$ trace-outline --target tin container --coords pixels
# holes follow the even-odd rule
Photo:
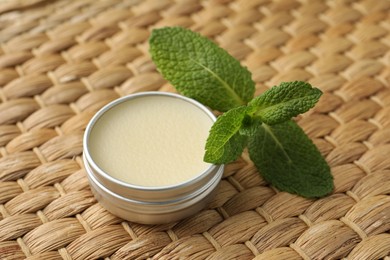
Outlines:
[[[214,123],[216,118],[207,108],[198,102],[176,94],[160,92],[144,92],[123,97],[113,101],[98,111],[89,123],[86,129],[83,141],[84,150],[83,157],[85,167],[92,192],[101,205],[113,214],[130,221],[145,224],[157,224],[173,222],[194,214],[204,208],[213,196],[217,186],[221,179],[224,169],[224,165],[212,165],[207,169],[194,177],[184,182],[175,185],[150,187],[140,186],[124,182],[111,176],[109,172],[104,172],[97,164],[92,157],[89,150],[89,138],[96,122],[103,114],[112,108],[123,102],[130,102],[134,99],[142,97],[153,96],[161,96],[180,99],[190,103],[202,112],[205,117],[209,117]]]

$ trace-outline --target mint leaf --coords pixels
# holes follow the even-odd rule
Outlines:
[[[248,105],[256,109],[255,116],[259,117],[261,121],[265,122],[267,124],[271,125],[280,123],[284,121],[289,120],[293,117],[305,112],[314,106],[317,102],[322,94],[320,90],[311,86],[310,84],[303,82],[296,81],[292,82],[282,83],[278,86],[273,87],[254,99]]]
[[[226,111],[232,108],[247,104],[253,97],[255,89],[250,72],[245,68],[240,65],[239,61],[232,57],[223,49],[219,47],[209,39],[187,29],[179,27],[167,27],[153,30],[149,41],[151,56],[158,69],[167,80],[182,94],[197,100],[207,106],[215,110]]]
[[[237,159],[241,154],[245,146],[246,146],[247,136],[240,134],[240,130],[243,124],[248,108],[249,107],[243,106],[230,110],[219,117],[210,130],[210,134],[207,140],[206,147],[206,152],[204,158],[205,162],[210,162],[218,164],[222,164],[231,162]]]
[[[279,124],[270,126],[265,124],[256,123],[253,127],[253,134],[248,139],[248,147],[250,157],[265,179],[280,190],[298,194],[305,197],[321,197],[331,192],[333,188],[333,182],[329,167],[324,159],[316,147],[299,126],[294,121],[289,121]]]

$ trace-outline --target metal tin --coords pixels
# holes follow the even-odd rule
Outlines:
[[[215,122],[216,118],[211,111],[197,101],[173,93],[155,92],[144,92],[123,97],[113,101],[98,111],[89,123],[86,129],[83,141],[84,150],[83,157],[85,167],[92,191],[97,200],[110,212],[124,219],[135,222],[145,224],[156,224],[173,222],[194,214],[204,208],[211,199],[223,173],[224,165],[212,165],[206,170],[195,177],[177,185],[156,187],[147,187],[130,184],[117,179],[97,166],[90,154],[88,147],[89,137],[97,120],[108,110],[123,102],[127,102],[139,97],[154,96],[162,96],[180,99],[190,103],[202,111],[206,116],[210,118]]]

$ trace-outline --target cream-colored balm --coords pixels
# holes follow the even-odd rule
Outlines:
[[[117,179],[135,185],[149,187],[158,187],[169,186],[183,183],[195,178],[208,169],[211,165],[203,161],[205,144],[213,121],[203,110],[184,100],[169,96],[159,96],[144,96],[128,100],[110,108],[97,120],[90,133],[88,144],[91,157],[98,167],[108,174]]]

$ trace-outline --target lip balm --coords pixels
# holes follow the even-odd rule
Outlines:
[[[193,214],[205,207],[212,196],[223,172],[223,166],[210,164],[203,161],[204,149],[210,128],[216,120],[214,115],[203,105],[191,99],[175,94],[159,92],[145,92],[128,96],[115,100],[98,111],[87,126],[84,137],[84,163],[91,188],[96,198],[107,210],[120,217],[135,222],[147,224],[153,224],[173,222]]]

